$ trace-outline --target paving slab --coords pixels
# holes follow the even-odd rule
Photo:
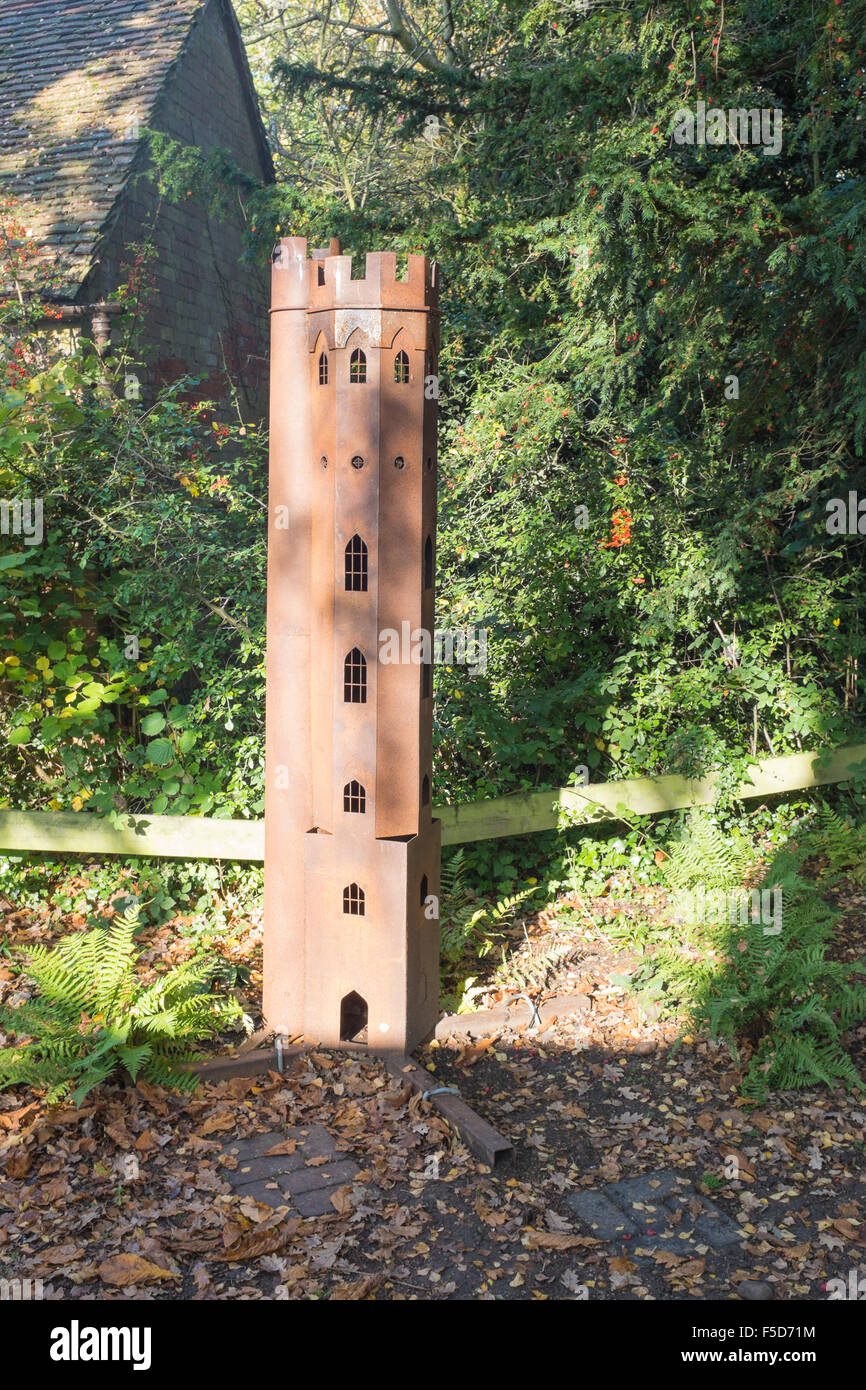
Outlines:
[[[625,1213],[601,1192],[590,1191],[570,1195],[565,1202],[592,1231],[600,1240],[610,1240],[638,1234],[638,1227]]]
[[[619,1205],[630,1205],[636,1202],[659,1203],[663,1202],[670,1196],[689,1185],[687,1180],[684,1182],[680,1175],[674,1172],[662,1171],[653,1171],[644,1175],[610,1184],[603,1189],[608,1199]]]
[[[335,1209],[332,1203],[329,1189],[320,1189],[314,1191],[298,1194],[293,1198],[293,1204],[298,1214],[304,1217],[315,1217],[334,1214]]]
[[[334,1186],[347,1182],[356,1177],[359,1171],[358,1167],[350,1161],[344,1160],[338,1163],[330,1163],[314,1168],[309,1168],[281,1175],[277,1180],[282,1191],[295,1195]]]
[[[302,1146],[305,1157],[309,1158],[329,1156],[337,1152],[337,1146],[335,1138],[321,1125],[315,1125],[310,1128]]]
[[[262,1133],[232,1141],[226,1145],[225,1152],[246,1159],[266,1156],[268,1150],[287,1140],[294,1140],[301,1148],[311,1131],[295,1127],[277,1131]]]
[[[357,1164],[341,1154],[335,1138],[320,1124],[249,1136],[229,1143],[224,1151],[236,1160],[236,1168],[226,1171],[227,1179],[237,1196],[248,1196],[274,1207],[284,1205],[303,1216],[317,1216],[334,1212],[329,1195],[334,1188],[355,1178],[360,1170]],[[296,1140],[296,1147],[291,1154],[272,1154],[268,1152],[288,1139]]]
[[[235,1188],[236,1193],[239,1197],[250,1198],[258,1202],[274,1207],[291,1205],[289,1198],[274,1184],[266,1185],[264,1181],[260,1180]]]
[[[717,1253],[742,1242],[747,1236],[726,1213],[706,1197],[696,1192],[683,1175],[674,1172],[656,1171],[592,1190],[573,1194],[566,1198],[566,1203],[595,1236],[604,1241],[629,1241],[629,1247],[638,1257],[662,1250],[687,1255],[696,1254],[698,1246],[711,1246]]]
[[[261,1179],[265,1180],[274,1178],[280,1174],[305,1168],[305,1160],[302,1153],[296,1152],[295,1154],[257,1158],[239,1161],[237,1169],[232,1171],[230,1181],[233,1186]]]
[[[703,1241],[717,1250],[722,1250],[745,1240],[745,1234],[732,1219],[709,1202],[706,1202],[707,1212],[699,1217],[695,1224],[695,1234]]]

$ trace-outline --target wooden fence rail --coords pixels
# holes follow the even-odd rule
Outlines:
[[[0,852],[32,852],[250,861],[264,860],[264,821],[140,814],[123,818],[119,825],[89,812],[27,812],[0,809]],[[616,818],[618,809],[639,816],[712,803],[714,792],[713,779],[689,780],[677,775],[657,778],[641,778],[526,793],[433,810],[441,821],[443,846],[525,834]],[[751,769],[750,778],[737,789],[739,799],[752,799],[846,781],[866,760],[866,743],[829,750],[766,759]]]

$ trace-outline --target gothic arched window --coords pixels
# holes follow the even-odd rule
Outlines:
[[[365,383],[367,378],[366,374],[367,370],[366,356],[362,349],[357,348],[352,351],[350,362],[350,383],[361,384]]]
[[[323,385],[328,384],[329,377],[328,374],[328,358],[326,353],[322,352],[319,357],[318,362],[318,375],[319,385]]]
[[[343,793],[343,811],[349,813],[359,813],[364,814],[366,810],[366,792],[364,786],[357,781],[353,779],[344,786]]]
[[[367,664],[365,658],[358,648],[353,648],[346,657],[344,663],[344,702],[351,703],[365,703],[367,690]]]
[[[368,551],[366,543],[355,533],[345,547],[345,590],[350,591],[366,592],[368,587]]]
[[[342,999],[340,1014],[340,1040],[346,1042],[363,1041],[362,1035],[366,1032],[368,1022],[368,1007],[366,1001],[357,992],[352,991]]]
[[[365,894],[363,889],[353,882],[343,890],[343,913],[353,915],[365,915]]]
[[[408,384],[410,378],[409,374],[410,368],[408,355],[403,349],[396,354],[394,365],[394,379],[397,384]]]

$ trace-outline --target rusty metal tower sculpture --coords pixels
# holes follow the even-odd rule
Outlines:
[[[438,1016],[440,825],[431,815],[432,655],[436,505],[436,399],[426,399],[425,379],[436,374],[437,273],[424,256],[409,255],[407,278],[398,280],[394,253],[368,254],[364,278],[352,279],[352,264],[337,242],[309,254],[302,238],[283,238],[275,249],[272,280],[271,429],[269,492],[266,737],[264,1012],[269,1028],[326,1045],[365,1045],[378,1051],[406,1052],[432,1032]],[[382,633],[428,632],[423,661],[379,660]]]

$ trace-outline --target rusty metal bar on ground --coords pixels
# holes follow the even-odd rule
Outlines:
[[[512,1150],[512,1145],[491,1125],[477,1114],[457,1095],[441,1092],[439,1079],[408,1057],[397,1057],[392,1054],[384,1058],[389,1073],[397,1079],[410,1083],[417,1091],[428,1095],[429,1101],[452,1126],[473,1154],[491,1167]]]

